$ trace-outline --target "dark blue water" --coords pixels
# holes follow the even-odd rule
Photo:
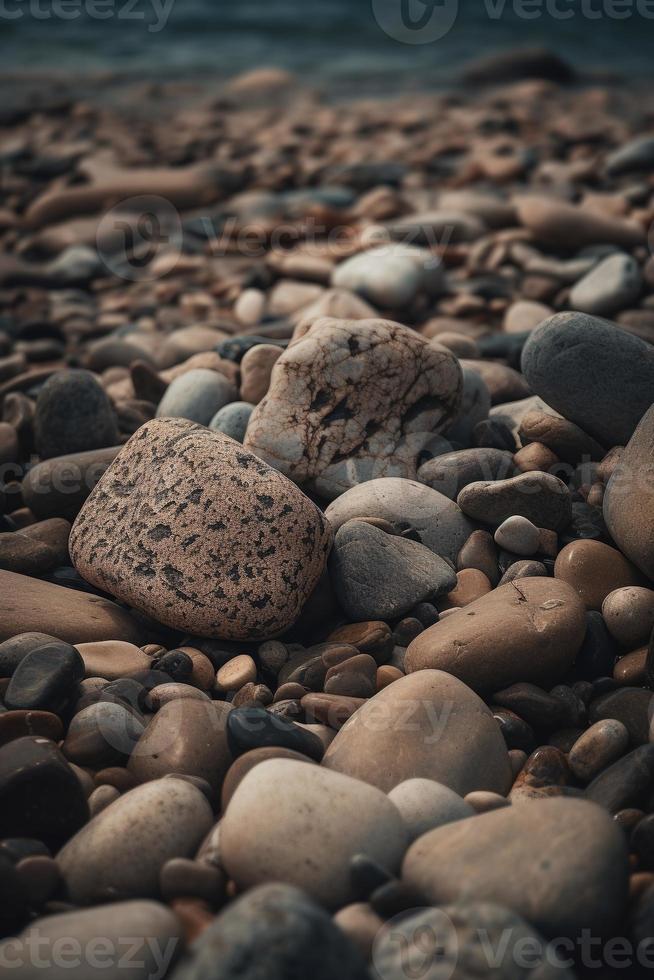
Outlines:
[[[403,1],[412,4],[408,11],[419,25],[422,14],[430,15],[421,0],[113,0],[0,0],[0,72],[94,72],[107,70],[170,77],[204,74],[226,76],[262,65],[278,65],[294,70],[304,79],[353,88],[383,87],[386,91],[452,81],[465,61],[482,54],[517,45],[544,45],[560,53],[581,68],[620,73],[630,77],[648,75],[653,72],[654,0],[535,0],[459,0],[457,17],[449,33],[432,43],[405,44],[388,35],[378,21],[391,19]],[[447,6],[457,0],[439,0]]]

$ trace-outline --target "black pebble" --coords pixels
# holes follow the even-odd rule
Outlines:
[[[25,656],[14,672],[5,695],[6,708],[13,709],[41,710],[61,713],[73,696],[79,682],[84,678],[85,670],[84,663],[80,654],[75,648],[61,641],[54,641],[38,648]]]
[[[255,748],[275,746],[296,751],[320,762],[324,753],[323,742],[313,733],[300,728],[280,715],[274,715],[262,708],[236,708],[227,716],[227,736],[230,749],[235,757]]]

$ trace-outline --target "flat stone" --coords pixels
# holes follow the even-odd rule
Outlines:
[[[20,633],[33,632],[46,633],[68,643],[75,644],[100,640],[116,639],[132,642],[141,640],[141,628],[129,613],[114,603],[106,599],[7,571],[0,571],[0,591],[3,597],[3,614],[0,624],[0,640],[8,639]]]
[[[418,471],[417,480],[455,501],[459,493],[468,484],[486,480],[500,480],[516,476],[516,470],[512,454],[503,450],[488,448],[473,448],[442,454],[422,464]]]
[[[638,264],[632,256],[622,253],[617,253],[609,256],[602,260],[586,275],[573,286],[569,296],[569,304],[572,309],[596,316],[610,316],[635,304],[643,288],[643,278]]]
[[[288,348],[276,362],[270,390],[252,413],[243,445],[299,484],[331,500],[359,483],[382,477],[415,478],[418,455],[433,436],[446,427],[456,416],[462,397],[462,374],[457,358],[444,348],[436,348],[418,334],[398,324],[383,320],[337,320],[325,318],[316,321],[302,338]]]
[[[237,399],[237,389],[222,373],[205,369],[195,369],[175,378],[168,387],[157,408],[157,417],[162,418],[169,417],[186,419],[207,426],[217,412],[227,404]]]
[[[602,542],[589,540],[576,540],[567,545],[558,554],[554,568],[555,578],[570,585],[575,590],[589,610],[601,610],[604,602],[609,594],[619,588],[638,585],[642,580],[639,572],[619,551]]]
[[[162,867],[170,858],[192,856],[213,823],[212,810],[203,793],[190,783],[181,779],[158,779],[129,791],[95,817],[74,836],[56,856],[70,900],[79,905],[100,904],[111,898],[155,898],[159,891],[159,875]]]
[[[183,420],[160,419],[146,424],[133,436],[86,503],[73,526],[70,541],[71,558],[84,578],[166,625],[200,635],[240,639],[269,637],[293,624],[322,573],[331,543],[331,532],[321,512],[297,488],[276,471],[226,437]]]
[[[650,579],[654,579],[654,547],[653,543],[654,523],[654,485],[652,481],[652,453],[654,449],[654,408],[648,408],[632,436],[625,434],[629,441],[606,487],[603,500],[603,512],[607,527],[613,539],[622,552]],[[632,401],[631,380],[629,405]],[[638,367],[632,367],[635,373]]]
[[[474,525],[462,512],[455,502],[434,490],[415,481],[398,478],[383,478],[369,481],[348,491],[329,505],[324,515],[336,532],[346,521],[366,517],[376,517],[387,521],[399,530],[413,530],[418,541],[454,566],[459,551],[473,530]]]
[[[522,355],[522,370],[533,391],[554,409],[607,447],[627,444],[640,420],[654,400],[654,347],[604,320],[583,313],[573,312],[556,314],[535,330],[525,345]],[[629,390],[629,399],[623,398],[625,390]]]
[[[216,917],[193,946],[189,956],[173,972],[170,980],[232,980],[236,976],[245,980],[287,980],[291,977],[310,977],[314,980],[368,980],[366,961],[327,912],[309,898],[306,893],[288,884],[272,883],[255,887],[234,901]]]
[[[323,766],[368,782],[387,792],[409,778],[427,778],[443,784],[462,796],[473,790],[486,789],[506,794],[512,781],[505,743],[490,711],[472,691],[454,677],[441,671],[422,670],[396,681],[366,702],[339,731],[325,754]]]
[[[450,591],[456,583],[456,575],[449,564],[422,544],[383,531],[362,521],[350,520],[337,530],[329,563],[330,575],[335,593],[346,615],[355,621],[378,619],[383,620],[398,619],[418,603]]]
[[[118,430],[114,412],[106,393],[92,373],[85,371],[74,370],[57,372],[45,383],[38,396],[34,419],[34,432],[37,451],[43,459],[114,446],[118,441]]]
[[[428,831],[451,822],[473,816],[476,812],[460,796],[448,787],[429,779],[416,778],[405,781],[397,785],[388,793],[388,797],[400,812],[411,841],[415,840]]]
[[[545,578],[525,578],[497,588],[454,615],[443,620],[421,633],[408,647],[404,667],[410,673],[432,668],[449,672],[478,692],[497,691],[521,680],[550,686],[571,667],[584,638],[586,626],[584,605],[567,583]]]
[[[626,907],[628,874],[627,853],[623,834],[605,812],[584,800],[570,799],[545,799],[525,802],[441,827],[423,836],[410,847],[403,864],[403,879],[423,893],[428,901],[436,905],[473,900],[495,902],[521,914],[547,937],[578,936],[584,927],[601,933],[616,927]]]
[[[57,743],[63,738],[64,728],[62,721],[57,715],[47,711],[33,710],[7,710],[0,713],[0,746],[5,745],[19,738],[26,736],[37,736]]]
[[[507,480],[481,481],[467,485],[458,495],[457,504],[467,516],[493,526],[498,526],[508,518],[516,515],[526,518],[539,527],[560,531],[569,524],[572,516],[571,496],[567,486],[557,477],[545,472],[528,472]]]
[[[299,886],[314,899],[329,908],[337,908],[354,899],[353,886],[350,877],[350,863],[353,856],[363,852],[393,873],[398,869],[409,840],[399,812],[380,790],[350,777],[323,768],[285,759],[273,759],[261,763],[241,781],[230,801],[221,823],[221,856],[225,869],[241,890],[276,880]],[[276,801],[274,808],[268,804],[273,797]]]

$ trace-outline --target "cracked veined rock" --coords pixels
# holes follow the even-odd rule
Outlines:
[[[462,372],[456,357],[447,349],[425,342],[420,335],[397,323],[380,319],[344,320],[321,318],[279,358],[272,372],[270,389],[251,416],[243,445],[297,483],[330,500],[362,482],[381,477],[415,478],[417,457],[433,435],[447,427],[458,411],[462,390]]]

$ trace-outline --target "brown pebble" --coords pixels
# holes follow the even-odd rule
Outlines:
[[[206,902],[215,909],[225,901],[227,878],[222,870],[214,866],[184,858],[172,858],[163,865],[160,874],[160,888],[162,896],[168,903],[181,898],[199,899]]]
[[[485,574],[494,588],[498,583],[500,578],[498,563],[497,547],[492,536],[487,530],[474,530],[461,549],[457,558],[457,570],[461,571],[465,569],[476,569]]]
[[[88,801],[91,818],[95,817],[115,801],[120,798],[121,794],[115,787],[108,785],[101,785],[96,788],[90,796]]]
[[[591,725],[574,744],[570,750],[568,759],[571,770],[575,776],[583,782],[588,782],[624,755],[629,746],[629,732],[623,723],[615,719],[604,719]]]
[[[606,597],[602,605],[602,616],[611,635],[626,649],[633,650],[647,643],[654,627],[654,590],[644,587],[632,586],[616,589]]]
[[[359,655],[359,651],[357,647],[350,644],[331,643],[323,645],[326,647],[321,655],[323,663],[327,669],[340,664],[353,657]]]
[[[398,668],[391,665],[385,665],[377,668],[376,681],[376,690],[380,691],[394,682],[404,676],[403,672]]]
[[[255,662],[251,656],[244,654],[235,657],[219,669],[216,675],[215,689],[220,693],[227,693],[240,690],[244,685],[255,681],[257,670]]]
[[[307,688],[295,682],[291,682],[280,685],[274,696],[273,703],[278,703],[285,700],[301,700],[305,694],[309,693]]]
[[[614,667],[613,676],[616,682],[622,686],[631,686],[635,687],[645,685],[647,680],[647,667],[648,647],[646,646],[625,655],[618,660]]]
[[[348,905],[339,910],[334,916],[334,922],[360,951],[366,960],[370,959],[375,939],[385,923],[366,901]]]
[[[0,714],[0,747],[18,738],[26,736],[38,736],[57,742],[63,738],[64,730],[61,719],[55,714],[46,711],[18,709],[4,712]]]
[[[525,766],[528,758],[527,753],[520,749],[513,749],[509,751],[509,756],[514,778],[515,779]]]
[[[16,864],[16,871],[21,884],[24,890],[28,905],[36,909],[41,909],[44,904],[54,896],[61,882],[61,876],[59,867],[53,858],[41,854],[24,858]]]
[[[554,570],[555,578],[568,583],[574,588],[586,605],[587,609],[600,611],[604,601],[610,593],[621,587],[639,585],[643,578],[636,568],[618,550],[598,541],[581,539],[571,542],[562,549],[557,558]]]
[[[358,698],[367,698],[375,695],[377,665],[373,657],[368,654],[357,654],[341,663],[330,667],[326,675],[324,688],[325,694],[335,694]]]
[[[561,462],[554,452],[542,443],[531,443],[514,454],[513,461],[516,467],[523,473],[538,471],[549,473]]]
[[[485,813],[511,805],[510,801],[499,794],[489,791],[480,791],[472,791],[464,797],[464,801],[470,805],[478,813]]]
[[[568,763],[564,754],[556,748],[549,746],[541,746],[529,756],[515,782],[510,794],[510,800],[514,803],[520,801],[539,798],[545,795],[551,795],[550,791],[555,788],[560,789],[568,786],[571,781],[571,775]]]
[[[457,586],[446,597],[442,604],[442,609],[453,608],[462,608],[491,592],[492,587],[487,575],[475,568],[468,568],[457,572]]]
[[[139,784],[137,780],[126,768],[118,767],[109,767],[97,772],[94,778],[96,786],[100,787],[106,785],[116,788],[121,794],[127,792]]]
[[[213,665],[208,657],[196,648],[184,646],[177,648],[187,654],[191,659],[193,663],[193,669],[190,680],[191,684],[204,691],[208,691],[212,689],[214,685],[216,677]]]
[[[340,729],[351,716],[365,703],[365,699],[329,694],[309,693],[302,699],[301,704],[306,714],[307,720],[314,720],[336,730]]]
[[[332,632],[328,637],[328,641],[338,641],[356,646],[361,653],[370,653],[379,664],[383,664],[392,651],[393,647],[393,638],[391,629],[386,623],[379,621],[361,622],[340,627]]]

